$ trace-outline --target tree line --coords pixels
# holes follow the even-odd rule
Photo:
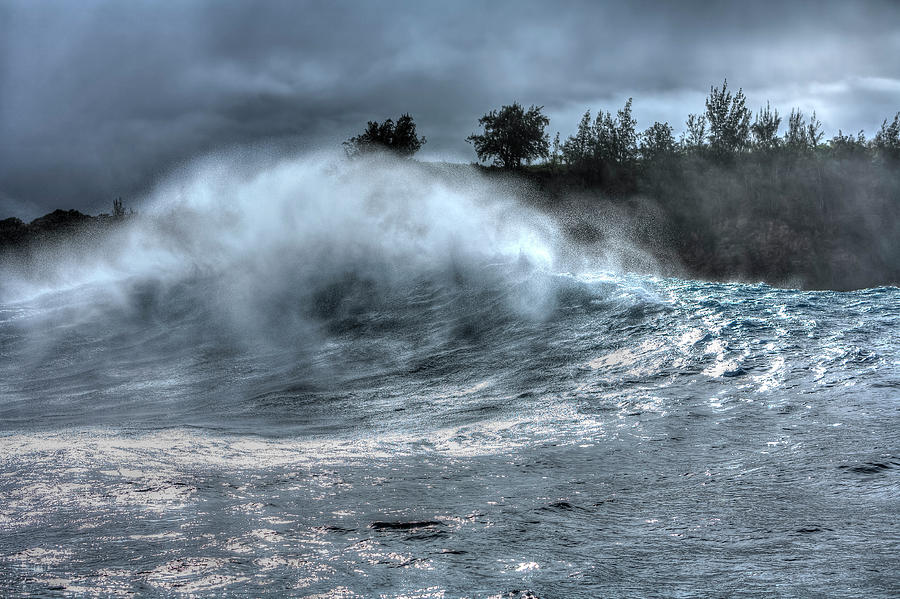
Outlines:
[[[587,242],[601,242],[611,214],[625,214],[641,247],[670,249],[690,276],[717,280],[735,278],[821,288],[841,289],[900,282],[900,112],[883,122],[873,137],[840,131],[827,140],[818,117],[795,108],[784,116],[769,103],[753,113],[741,88],[734,91],[727,82],[711,87],[701,111],[688,115],[680,136],[667,121],[639,130],[630,98],[616,111],[585,112],[570,136],[562,139],[558,132],[552,141],[547,133],[549,122],[541,106],[505,105],[482,116],[477,122],[479,131],[467,137],[480,161],[499,172],[513,171],[532,183],[541,193],[529,196],[560,218],[570,235]],[[426,142],[416,135],[413,117],[404,114],[403,135],[396,135],[397,124],[370,122],[365,133],[346,142],[351,156],[379,147],[410,157]]]
[[[485,114],[477,122],[482,131],[467,137],[480,161],[505,169],[521,169],[524,165],[540,164],[567,168],[580,173],[620,177],[630,174],[643,163],[665,160],[680,156],[695,156],[726,164],[743,155],[784,156],[818,154],[840,158],[865,156],[892,162],[900,162],[900,111],[891,120],[885,119],[873,138],[867,139],[863,131],[852,134],[841,132],[825,141],[821,123],[814,112],[808,116],[798,108],[792,109],[785,121],[779,111],[768,103],[754,115],[742,90],[731,91],[726,80],[719,87],[711,86],[703,112],[688,115],[683,132],[677,140],[673,127],[667,122],[655,122],[643,131],[638,131],[630,97],[616,113],[599,111],[593,117],[590,110],[585,112],[574,133],[562,142],[558,132],[552,143],[546,131],[549,121],[541,106],[524,107],[516,102]],[[413,156],[425,143],[425,137],[417,137],[415,122],[409,114],[404,114],[395,122],[389,118],[382,123],[371,121],[364,132],[344,142],[348,154],[352,156],[374,149],[385,149],[404,156]]]

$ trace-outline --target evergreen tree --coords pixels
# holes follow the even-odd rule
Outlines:
[[[884,161],[895,162],[900,162],[900,112],[898,112],[889,125],[886,118],[882,124],[880,131],[876,133],[872,144],[876,152],[878,157]]]
[[[551,166],[556,167],[562,164],[563,160],[564,160],[562,148],[563,147],[560,141],[560,133],[556,132],[550,153],[549,158]]]
[[[804,150],[808,147],[806,122],[802,112],[799,108],[797,109],[792,109],[788,121],[788,128],[785,134],[784,142],[787,147],[796,153]]]
[[[779,147],[780,143],[778,132],[781,122],[781,118],[778,113],[777,109],[772,110],[768,102],[766,108],[759,111],[754,122],[750,128],[752,135],[754,148],[766,152],[770,152]]]
[[[597,162],[608,165],[625,166],[631,165],[636,159],[638,152],[638,135],[635,129],[636,121],[632,116],[632,99],[629,98],[622,109],[618,110],[614,118],[610,112],[599,112],[595,119],[593,129],[593,159]]]
[[[748,145],[751,114],[750,110],[746,107],[746,99],[741,89],[734,95],[727,89],[727,78],[721,88],[711,87],[709,96],[706,101],[706,115],[709,126],[709,138],[710,148],[714,156],[720,159],[729,159],[737,152],[741,151]]]
[[[682,134],[681,145],[684,150],[689,153],[700,153],[706,148],[707,120],[705,115],[689,114],[686,123],[686,131]]]
[[[574,136],[570,136],[563,145],[563,155],[567,164],[577,167],[584,167],[592,157],[594,144],[594,133],[591,126],[591,117],[589,109],[583,116],[579,124],[576,132]]]
[[[632,117],[632,98],[628,98],[623,108],[617,111],[617,115],[615,125],[615,142],[613,156],[614,161],[620,165],[631,165],[636,161],[638,154],[638,135],[636,131],[637,120]]]
[[[819,145],[824,137],[824,133],[822,127],[822,123],[817,118],[816,113],[814,110],[807,126],[807,140],[812,150],[815,150]]]
[[[842,130],[839,130],[838,134],[831,139],[829,143],[829,148],[833,157],[841,159],[854,158],[864,156],[867,152],[867,142],[863,130],[859,131],[856,136],[843,134]]]

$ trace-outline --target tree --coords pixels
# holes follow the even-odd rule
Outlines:
[[[770,152],[774,150],[779,146],[780,142],[778,135],[778,130],[782,121],[777,109],[772,110],[768,101],[765,110],[761,109],[758,113],[754,122],[750,128],[752,135],[755,148],[766,152]]]
[[[526,111],[520,104],[514,103],[484,115],[477,123],[484,128],[484,134],[467,136],[466,141],[473,144],[479,160],[493,159],[493,164],[506,168],[520,168],[523,162],[529,162],[537,158],[546,158],[549,153],[549,137],[543,132],[550,120],[542,113],[543,106],[538,107],[533,105]]]
[[[632,98],[629,97],[623,108],[617,111],[616,126],[615,160],[620,164],[631,164],[636,161],[638,154],[638,147],[639,135],[636,131],[637,120],[632,117]]]
[[[609,112],[597,114],[594,125],[594,158],[602,163],[620,166],[629,166],[635,162],[638,151],[638,136],[635,130],[636,122],[631,112],[632,99],[629,98],[622,109],[618,110],[615,119]]]
[[[676,144],[672,128],[667,122],[663,123],[655,122],[652,126],[645,130],[640,136],[640,152],[643,158],[647,160],[655,160],[675,154]]]
[[[797,151],[805,150],[808,144],[806,133],[807,133],[805,119],[800,109],[792,109],[788,121],[788,129],[785,134],[785,145],[792,150]]]
[[[865,156],[867,152],[867,142],[863,131],[861,129],[855,137],[849,134],[845,135],[840,129],[837,135],[832,138],[829,143],[831,152],[834,157],[839,159],[856,158]]]
[[[813,150],[817,147],[823,136],[821,123],[817,118],[814,111],[808,124],[802,111],[798,108],[792,110],[788,122],[788,129],[784,137],[784,145],[795,152],[805,152]]]
[[[366,130],[361,134],[353,137],[342,143],[349,157],[354,157],[375,150],[386,150],[401,156],[409,157],[416,153],[426,142],[425,137],[417,138],[416,126],[412,117],[408,113],[402,115],[395,124],[392,119],[388,119],[381,123],[374,121],[368,121]]]
[[[564,160],[563,147],[560,141],[560,134],[558,131],[555,136],[549,156],[549,160],[551,167],[555,168],[560,166]]]
[[[686,123],[686,131],[682,134],[681,141],[681,146],[686,152],[695,153],[701,152],[706,147],[707,121],[705,115],[689,114]]]
[[[877,132],[872,143],[879,157],[885,161],[900,162],[900,111],[894,117],[892,122],[889,124],[886,118],[883,122],[880,131]]]
[[[121,219],[125,217],[126,213],[123,201],[121,197],[116,197],[113,202],[113,210],[112,214],[113,218],[117,219]]]
[[[722,159],[728,159],[735,153],[742,150],[748,143],[749,137],[751,112],[746,106],[746,99],[741,89],[734,95],[727,90],[727,78],[721,88],[710,88],[710,94],[706,101],[706,115],[709,126],[709,137],[710,147],[715,157]]]
[[[592,124],[590,111],[585,112],[574,135],[569,137],[562,148],[568,164],[584,169],[598,169],[606,167],[632,167],[637,158],[639,136],[635,130],[636,121],[632,116],[632,99],[629,98],[622,109],[618,110],[615,117],[609,112],[598,112]]]
[[[583,116],[574,135],[567,138],[562,147],[563,156],[567,164],[579,167],[584,166],[592,156],[594,143],[594,134],[591,125],[591,119],[590,112],[588,109]]]
[[[811,149],[815,150],[818,146],[824,137],[824,132],[822,128],[822,123],[817,118],[816,113],[814,110],[807,126],[807,139],[810,145]]]

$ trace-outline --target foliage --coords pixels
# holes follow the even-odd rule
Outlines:
[[[788,129],[784,137],[784,145],[795,153],[802,153],[816,149],[823,136],[821,123],[816,117],[815,111],[812,115],[808,125],[801,109],[792,109],[788,122]]]
[[[865,134],[861,129],[855,137],[849,134],[845,136],[840,129],[838,134],[831,139],[829,143],[829,147],[832,155],[836,158],[843,159],[860,158],[865,156],[868,150]]]
[[[656,160],[665,157],[669,157],[675,154],[677,147],[672,128],[667,122],[663,123],[656,122],[640,135],[640,153],[642,158],[649,160]]]
[[[889,162],[900,162],[900,112],[897,112],[889,125],[886,118],[882,124],[881,128],[876,134],[872,143],[877,155],[884,161]]]
[[[635,130],[636,122],[632,115],[632,99],[629,97],[622,109],[618,110],[615,117],[609,112],[599,111],[592,122],[590,111],[585,112],[574,135],[569,137],[563,145],[563,155],[566,163],[580,170],[594,168],[631,167],[637,159],[639,151],[639,136]]]
[[[352,137],[343,143],[348,156],[353,157],[376,150],[385,150],[404,157],[409,157],[415,154],[426,142],[426,138],[417,136],[415,123],[412,117],[407,113],[402,115],[395,124],[392,119],[388,119],[381,123],[374,121],[369,121],[365,130],[362,134]]]
[[[862,131],[855,135],[838,134],[826,142],[820,120],[795,107],[786,119],[768,102],[753,117],[742,90],[732,92],[725,81],[720,88],[711,88],[704,113],[689,115],[679,142],[669,124],[657,122],[637,134],[630,100],[617,113],[585,111],[574,132],[553,155],[550,169],[537,167],[527,172],[552,199],[548,206],[565,205],[567,197],[596,197],[597,206],[575,215],[564,215],[578,239],[602,240],[605,223],[595,222],[600,203],[627,210],[647,202],[659,208],[655,216],[634,226],[658,228],[651,246],[671,248],[692,275],[720,279],[734,277],[813,287],[845,289],[900,281],[900,120],[900,113],[884,121],[870,142]]]
[[[638,136],[635,129],[636,121],[632,115],[632,98],[629,98],[622,109],[618,110],[615,119],[609,112],[597,115],[594,126],[595,136],[595,158],[604,163],[609,163],[619,166],[631,166],[637,158],[638,150]]]
[[[727,78],[721,88],[711,87],[709,96],[706,100],[706,116],[709,127],[708,137],[711,151],[716,158],[723,160],[729,159],[737,152],[741,151],[748,145],[749,137],[751,112],[746,106],[746,99],[741,89],[734,95],[727,89]]]
[[[532,105],[527,111],[517,103],[502,107],[479,118],[478,125],[484,128],[484,133],[470,135],[466,140],[474,146],[479,159],[483,161],[492,159],[493,164],[508,169],[521,167],[523,162],[530,163],[533,159],[549,157],[549,138],[543,131],[550,121],[542,112],[543,107]]]
[[[681,138],[681,146],[686,152],[693,153],[702,153],[706,147],[707,123],[706,115],[689,114],[686,123],[686,129]]]
[[[558,131],[556,134],[550,151],[549,158],[550,165],[555,168],[560,166],[563,161],[562,145],[560,141],[560,134]]]
[[[569,137],[563,145],[562,150],[564,159],[567,164],[575,166],[582,166],[588,164],[591,160],[593,156],[593,149],[595,144],[594,137],[594,132],[591,125],[591,115],[589,109],[582,117],[575,134]]]
[[[765,109],[760,109],[753,124],[751,125],[750,130],[752,135],[754,148],[764,152],[770,152],[776,149],[780,146],[780,140],[778,136],[778,130],[782,121],[777,109],[772,110],[768,102]]]
[[[824,136],[824,132],[822,129],[822,123],[817,118],[816,113],[814,110],[809,123],[807,126],[807,140],[811,149],[817,149]]]

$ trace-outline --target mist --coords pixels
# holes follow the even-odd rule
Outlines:
[[[37,248],[46,255],[34,259],[36,266],[4,288],[6,301],[30,291],[150,276],[176,279],[192,273],[207,273],[236,278],[244,276],[275,284],[293,271],[303,278],[353,271],[383,280],[387,285],[409,273],[466,267],[480,260],[521,260],[547,269],[554,265],[562,239],[549,218],[518,203],[513,186],[499,186],[468,167],[441,170],[381,155],[351,162],[335,154],[294,155],[280,158],[243,152],[209,155],[179,169],[157,184],[140,205],[140,215],[105,239],[102,235],[76,245],[78,254],[67,258],[65,250],[52,258],[53,249]],[[233,281],[236,287],[257,288],[248,281]]]
[[[618,267],[613,249],[587,259],[560,230],[555,220],[520,201],[528,187],[514,181],[493,181],[469,166],[434,167],[379,154],[351,161],[329,152],[282,157],[244,151],[206,156],[170,174],[142,201],[140,214],[106,230],[44,244],[21,256],[10,255],[0,265],[2,302],[11,305],[41,305],[46,311],[40,319],[27,319],[31,347],[23,354],[34,368],[43,368],[74,331],[103,331],[153,335],[153,343],[119,348],[118,358],[139,362],[163,355],[191,361],[210,351],[254,355],[281,352],[264,376],[300,368],[292,377],[323,384],[346,375],[359,376],[348,364],[361,368],[370,361],[342,351],[329,357],[328,347],[345,336],[382,334],[395,341],[395,354],[372,357],[378,369],[399,367],[433,348],[497,334],[512,321],[540,323],[573,298],[578,273]],[[196,391],[205,386],[195,381],[188,386]],[[169,331],[158,339],[153,331]]]

